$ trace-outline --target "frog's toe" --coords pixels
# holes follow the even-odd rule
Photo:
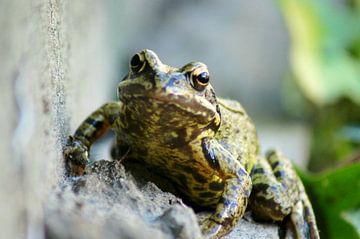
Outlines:
[[[316,222],[314,213],[310,202],[305,192],[302,184],[299,185],[300,191],[300,200],[295,204],[293,208],[290,216],[292,224],[294,225],[295,231],[297,235],[297,238],[307,238],[316,239],[320,238],[319,233]]]
[[[218,238],[220,234],[223,234],[223,226],[220,224],[214,221],[210,218],[209,218],[205,220],[204,220],[201,225],[201,228],[204,236],[209,239]]]
[[[85,168],[89,161],[88,158],[88,148],[80,142],[75,140],[71,137],[70,137],[67,144],[64,149],[63,153],[65,160],[66,169],[66,173],[70,176],[79,176],[84,174],[85,172]]]

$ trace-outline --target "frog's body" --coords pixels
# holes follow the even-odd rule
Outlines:
[[[107,103],[92,114],[78,129],[70,139],[65,151],[70,173],[76,175],[83,174],[88,160],[88,151],[92,143],[110,127],[116,134],[115,157],[121,157],[126,148],[129,158],[136,158],[171,180],[186,199],[202,207],[215,208],[214,214],[202,224],[204,232],[211,237],[218,237],[229,232],[244,213],[251,193],[251,208],[258,218],[280,220],[290,214],[296,230],[298,237],[319,238],[312,209],[302,185],[287,159],[275,152],[269,154],[267,159],[258,156],[258,141],[255,128],[248,116],[238,102],[216,98],[214,91],[209,82],[209,74],[205,65],[198,62],[190,63],[181,68],[175,68],[162,64],[155,53],[149,50],[144,50],[133,57],[130,62],[130,72],[119,84],[118,93],[120,101]]]

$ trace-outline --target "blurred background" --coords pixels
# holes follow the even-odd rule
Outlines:
[[[0,208],[7,211],[8,205],[22,205],[16,215],[12,210],[13,220],[3,220],[8,231],[15,227],[18,218],[22,218],[23,208],[27,208],[27,230],[35,235],[43,216],[40,208],[51,187],[56,185],[62,174],[61,148],[68,134],[72,133],[85,117],[104,102],[116,99],[116,86],[128,70],[128,61],[133,54],[144,48],[153,49],[165,64],[179,67],[191,61],[201,61],[208,65],[212,83],[218,96],[239,100],[255,122],[261,142],[262,151],[276,147],[295,162],[313,201],[322,231],[327,238],[337,238],[341,235],[350,238],[358,238],[360,231],[359,191],[360,183],[360,171],[358,163],[360,156],[360,0],[282,0],[272,1],[250,0],[230,0],[223,2],[213,0],[183,1],[155,0],[118,1],[114,0],[81,2],[52,0],[44,1],[0,0],[0,26],[3,32],[0,37],[0,90],[4,109],[0,113],[2,121],[0,128],[3,142],[0,146],[3,157],[0,165],[4,172],[0,177],[3,186],[0,192],[5,199]],[[16,188],[16,194],[9,196]]]

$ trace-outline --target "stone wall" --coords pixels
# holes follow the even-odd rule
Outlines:
[[[0,166],[1,170],[0,177],[0,238],[24,238],[26,234],[30,238],[41,238],[43,231],[43,205],[50,191],[59,181],[62,176],[62,165],[61,146],[69,132],[70,126],[74,127],[92,110],[108,98],[105,86],[103,91],[93,92],[101,83],[106,85],[110,73],[107,67],[104,46],[106,46],[103,33],[102,6],[99,1],[87,1],[87,5],[77,1],[1,0],[0,7],[0,86],[2,109],[0,113],[1,122],[0,127],[1,140],[0,149],[1,155]]]

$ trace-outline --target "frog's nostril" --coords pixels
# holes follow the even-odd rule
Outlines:
[[[169,86],[178,86],[181,82],[181,78],[176,76],[172,76],[168,81],[166,84],[167,88]]]

